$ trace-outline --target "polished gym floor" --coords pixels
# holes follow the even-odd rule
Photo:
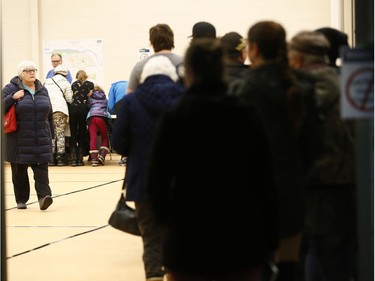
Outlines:
[[[130,235],[115,229],[108,225],[108,219],[115,206],[120,195],[125,168],[118,165],[120,156],[112,153],[112,160],[108,154],[105,166],[93,167],[85,162],[85,166],[77,167],[64,166],[60,167],[49,167],[50,184],[53,195],[53,204],[45,211],[40,211],[34,187],[34,183],[31,168],[29,172],[31,187],[31,195],[26,210],[16,210],[9,163],[4,165],[5,192],[5,205],[7,257],[7,281],[69,281],[145,281],[142,259],[142,243],[140,237]]]

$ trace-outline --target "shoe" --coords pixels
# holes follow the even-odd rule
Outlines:
[[[47,195],[43,198],[39,199],[40,210],[46,210],[53,202],[53,200],[51,196]]]
[[[126,166],[127,162],[127,158],[125,157],[121,158],[121,159],[118,164],[118,165],[122,166]]]
[[[163,281],[163,277],[149,277],[151,278],[147,278],[146,281]]]
[[[26,203],[17,203],[17,209],[27,209],[27,207]]]

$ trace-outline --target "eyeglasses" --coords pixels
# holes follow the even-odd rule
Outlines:
[[[52,60],[52,63],[60,63],[62,61],[60,60]]]
[[[37,71],[37,69],[29,69],[27,70],[23,70],[23,72],[25,72],[29,74],[33,72],[36,73]]]

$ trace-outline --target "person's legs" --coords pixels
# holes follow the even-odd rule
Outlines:
[[[343,281],[349,281],[354,280],[354,273],[355,249],[354,232],[353,235],[343,234],[325,235],[316,237],[317,253],[318,258],[320,262],[322,271],[322,281],[334,281],[338,280]]]
[[[93,117],[90,119],[89,126],[90,142],[89,146],[89,150],[91,161],[91,165],[94,166],[94,167],[99,165],[98,156],[99,155],[99,151],[97,148],[97,132],[98,130],[97,125],[97,121],[98,117]]]
[[[312,243],[309,250],[314,256],[319,267],[320,273],[319,279],[309,279],[307,280],[342,281],[353,280],[356,273],[356,230],[355,197],[355,189],[347,186],[334,187],[316,190],[308,194],[312,205],[308,207],[309,213],[307,222],[311,229],[310,234]],[[315,276],[318,272],[313,272]]]
[[[138,222],[142,236],[143,246],[143,259],[146,277],[147,279],[155,277],[163,277],[164,273],[162,269],[162,257],[163,231],[162,227],[154,220],[153,214],[150,208],[147,203],[135,202],[135,208]]]
[[[305,280],[308,281],[322,281],[322,275],[319,262],[318,263],[316,244],[314,237],[310,236],[308,236],[306,254],[304,264],[305,262]]]
[[[77,117],[78,127],[78,147],[81,148],[85,148],[87,144],[86,145],[87,139],[86,141],[87,135],[87,123],[86,119],[88,111],[89,110],[83,109],[81,109]]]
[[[98,117],[100,118],[97,118],[96,123],[97,127],[98,127],[101,138],[101,146],[107,147],[107,148],[109,147],[109,143],[108,134],[107,125],[105,120],[106,119]]]
[[[27,171],[28,169],[28,165],[24,164],[22,164],[10,163],[11,167],[12,175],[12,179],[15,196],[15,199],[17,203],[25,203],[29,200],[30,192],[30,186],[29,179]]]
[[[51,196],[52,194],[51,189],[49,185],[48,164],[32,164],[31,167],[34,173],[35,188],[37,195],[40,207],[41,210],[45,210],[52,204],[53,200]]]
[[[34,173],[35,188],[37,195],[38,199],[44,198],[47,195],[51,196],[52,194],[51,189],[49,185],[48,165],[43,163],[44,164],[32,164],[31,167]]]
[[[71,148],[75,148],[77,147],[78,137],[78,130],[79,116],[79,112],[78,112],[76,107],[74,106],[70,106],[69,113],[69,122],[70,130],[71,134],[69,147]]]
[[[56,112],[53,114],[55,127],[55,131],[57,146],[57,153],[59,153],[61,154],[65,153],[65,130],[68,117],[68,116],[61,112]]]
[[[92,117],[89,123],[89,127],[90,141],[90,146],[89,144],[90,151],[98,149],[97,148],[97,135],[98,127],[97,122],[98,118],[96,117]]]
[[[53,115],[54,124],[55,126],[55,130],[56,148],[57,154],[56,158],[58,167],[59,166],[63,166],[67,164],[66,161],[65,156],[65,130],[68,116],[61,112],[55,112]]]

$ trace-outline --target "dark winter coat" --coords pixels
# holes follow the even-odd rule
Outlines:
[[[323,187],[337,187],[342,186],[355,187],[355,167],[354,136],[353,131],[349,123],[341,118],[340,111],[340,90],[338,73],[336,69],[328,66],[314,65],[302,69],[313,75],[316,82],[315,93],[318,102],[319,126],[320,130],[319,133],[322,137],[322,143],[316,143],[316,152],[314,161],[310,167],[307,179],[308,188]]]
[[[47,163],[52,161],[52,138],[53,132],[52,107],[47,89],[43,86],[39,80],[35,80],[35,94],[34,96],[27,90],[23,86],[20,78],[17,76],[11,79],[10,83],[5,86],[2,93],[5,106],[5,113],[17,101],[12,98],[13,94],[22,89],[24,89],[25,93],[24,97],[18,101],[16,105],[17,127],[16,131],[6,135],[6,151],[5,160],[12,163],[27,164],[32,164]]]
[[[166,224],[166,240],[164,250],[164,265],[174,270],[193,273],[225,273],[251,269],[257,264],[265,262],[276,248],[278,243],[276,193],[273,177],[268,145],[259,115],[252,108],[238,102],[236,98],[227,96],[224,83],[215,85],[195,86],[186,93],[178,104],[162,116],[155,136],[147,183],[147,188],[155,215],[159,221]]]
[[[246,79],[246,84],[242,89],[240,95],[247,102],[256,105],[263,116],[272,150],[275,177],[278,189],[279,199],[280,234],[281,238],[290,237],[300,232],[304,228],[306,206],[304,189],[305,180],[309,158],[305,141],[313,135],[312,131],[304,128],[308,119],[302,122],[301,127],[297,128],[292,121],[288,110],[287,103],[289,98],[283,82],[283,69],[281,65],[274,63],[270,63],[251,68]],[[306,76],[299,72],[295,72],[297,79],[296,86],[301,89],[301,95],[296,100],[301,102],[302,110],[307,115],[313,105],[314,87],[313,81],[311,77]]]
[[[128,157],[126,173],[127,186],[126,191],[126,199],[130,201],[144,201],[144,177],[148,166],[150,145],[153,138],[155,125],[161,113],[167,108],[173,105],[181,96],[183,92],[183,87],[179,84],[174,82],[168,77],[164,75],[152,75],[147,78],[144,83],[140,84],[134,92],[126,95],[119,103],[119,108],[116,121],[114,122],[111,142],[114,150],[118,153]]]

